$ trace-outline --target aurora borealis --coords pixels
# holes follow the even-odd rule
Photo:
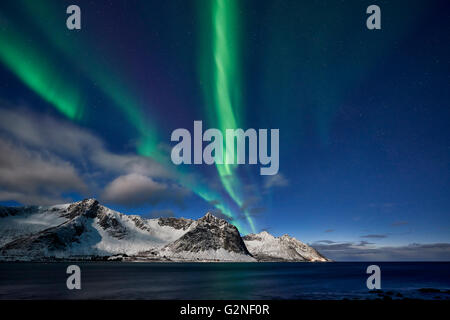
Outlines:
[[[449,242],[448,162],[448,106],[449,30],[447,3],[443,1],[411,1],[407,7],[386,1],[379,1],[383,14],[382,30],[370,31],[365,27],[367,1],[338,2],[205,0],[185,1],[33,1],[3,1],[0,5],[0,109],[19,113],[11,117],[29,116],[20,129],[0,123],[0,138],[6,145],[20,149],[17,153],[36,157],[78,176],[74,188],[55,189],[12,185],[17,176],[0,183],[0,203],[20,204],[28,196],[34,199],[74,200],[96,196],[101,202],[106,188],[121,177],[139,175],[147,185],[125,186],[143,200],[117,203],[108,200],[105,205],[127,212],[155,216],[161,211],[195,219],[210,210],[234,223],[243,234],[270,229],[276,234],[280,229],[309,242],[325,240],[361,244],[365,235],[382,235],[361,245],[402,245],[414,242]],[[280,173],[272,177],[261,176],[256,166],[223,164],[175,166],[170,160],[170,133],[177,128],[192,130],[193,121],[203,120],[204,127],[220,129],[278,128],[280,133]],[[28,123],[35,123],[48,118],[60,122],[70,129],[65,134],[85,146],[72,153],[36,143]],[[65,26],[66,6],[78,4],[82,12],[82,29],[70,31]],[[86,141],[93,142],[102,152],[91,151]],[[158,190],[158,199],[149,194],[149,201],[145,201],[145,194]],[[38,179],[31,172],[28,179]]]
[[[208,105],[214,106],[212,114],[215,120],[211,122],[217,124],[217,128],[223,132],[227,129],[235,129],[240,128],[238,121],[238,116],[240,113],[240,75],[239,52],[240,46],[238,33],[239,23],[237,18],[238,12],[237,1],[233,0],[229,1],[220,0],[216,0],[211,3],[212,31],[212,50],[211,55],[212,61],[212,88],[206,89],[212,91],[213,100],[208,102]],[[225,189],[238,206],[242,207],[243,201],[240,195],[241,191],[241,187],[239,181],[233,174],[233,166],[225,163],[223,164],[216,164],[221,181]],[[252,218],[244,211],[247,220],[250,225],[253,232],[255,231]],[[223,156],[228,158],[230,151],[228,145]]]
[[[3,32],[0,34],[1,50],[0,52],[1,58],[5,65],[21,79],[26,85],[59,110],[63,114],[69,118],[74,120],[82,116],[82,113],[79,94],[76,89],[64,83],[64,78],[56,71],[54,66],[47,56],[37,50],[24,46],[26,39],[16,32],[12,26],[9,32]]]
[[[151,122],[151,117],[146,117],[142,112],[143,106],[127,88],[119,76],[115,75],[114,67],[105,63],[95,48],[91,49],[81,41],[67,43],[64,39],[62,33],[51,32],[52,26],[58,22],[53,19],[57,18],[55,4],[50,2],[42,4],[23,0],[23,6],[54,47],[58,49],[67,58],[83,71],[83,75],[97,83],[99,88],[115,105],[123,113],[125,117],[136,130],[139,135],[136,152],[144,156],[149,156],[160,161],[168,160],[157,150],[158,128],[156,124]],[[65,98],[60,101],[55,101],[54,106],[65,115],[75,120],[77,112],[76,106],[66,106]],[[230,18],[220,16],[224,10],[217,8],[221,6],[227,11],[225,15],[233,15],[226,2],[220,2],[214,9],[214,13],[217,17],[218,23],[218,28],[232,22],[222,21]],[[212,192],[203,191],[200,186],[194,186],[180,178],[180,183],[190,188],[206,201],[211,201],[217,196]],[[221,98],[217,106],[219,120],[233,116],[232,114],[231,105],[227,105],[230,110],[222,112],[225,98]],[[86,48],[91,59],[87,60],[79,59],[75,47]],[[216,207],[229,217],[234,216],[225,204],[216,204]],[[234,199],[238,199],[227,180],[223,179],[224,186]],[[222,61],[230,60],[229,53],[224,52],[224,57],[217,57],[218,64]],[[224,40],[217,40],[214,45],[222,46],[221,50],[226,51]],[[24,60],[39,60],[39,55],[35,52]],[[226,122],[219,128],[237,128],[236,123],[231,126]],[[230,169],[226,165],[227,171],[223,172],[220,168],[221,178],[225,175],[231,175]],[[217,86],[223,86],[223,76],[217,76]],[[15,72],[21,75],[21,69],[10,63]],[[32,74],[45,74],[45,70],[32,70]],[[29,83],[27,77],[23,80],[35,91],[34,83]],[[57,82],[44,79],[38,79],[40,83]],[[65,93],[63,97],[69,97],[68,101],[78,101]],[[215,38],[219,39],[225,37],[216,33]],[[230,82],[232,74],[228,74],[226,81]],[[220,90],[216,89],[215,94],[220,96]],[[222,66],[222,71],[229,68]],[[48,12],[55,13],[49,17]],[[238,201],[239,207],[242,202]],[[221,69],[217,67],[216,72]],[[47,92],[44,87],[42,91]],[[20,51],[20,47],[15,49]]]

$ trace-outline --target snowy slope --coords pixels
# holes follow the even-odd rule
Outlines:
[[[197,220],[178,218],[168,218],[146,219],[136,215],[126,215],[103,206],[94,199],[87,199],[76,203],[45,207],[0,207],[0,260],[51,260],[56,258],[63,259],[105,259],[120,256],[126,260],[137,261],[273,261],[328,261],[315,250],[297,240],[286,235],[277,239],[266,232],[241,237],[237,228],[226,221],[218,218],[209,213]]]
[[[0,247],[14,240],[43,230],[52,227],[62,224],[68,220],[64,215],[69,204],[65,205],[53,206],[46,207],[41,207],[34,206],[18,208],[16,207],[0,207]]]
[[[59,206],[57,210],[41,208],[37,212],[27,213],[20,212],[15,215],[9,215],[0,219],[0,230],[6,230],[8,236],[4,238],[2,232],[2,247],[0,251],[2,256],[35,258],[52,256],[61,258],[76,256],[108,256],[118,254],[134,255],[142,251],[153,250],[161,247],[177,239],[187,232],[193,221],[185,218],[183,225],[172,225],[165,218],[155,219],[144,219],[138,216],[125,215],[102,206],[94,199],[88,199],[72,204]],[[36,223],[40,218],[44,218],[41,224]]]
[[[320,262],[324,262],[329,261],[319,253],[315,249],[288,235],[284,235],[281,237],[275,237],[267,232],[264,231],[257,234],[251,234],[244,237],[244,241],[248,249],[253,256],[260,261],[297,261]]]

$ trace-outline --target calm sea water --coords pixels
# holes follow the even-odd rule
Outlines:
[[[66,285],[66,269],[71,263],[0,263],[0,299],[346,299],[371,299],[389,296],[394,299],[409,298],[432,299],[450,299],[450,262],[388,263],[346,263],[342,262],[330,263],[140,263],[92,262],[90,263],[73,263],[80,266],[82,278],[82,290],[67,290]],[[366,286],[366,267],[371,264],[380,265],[382,292],[370,293]],[[438,290],[418,290],[422,288],[433,288]]]

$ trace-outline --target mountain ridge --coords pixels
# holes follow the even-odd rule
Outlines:
[[[296,239],[289,236],[275,237],[266,232],[241,237],[238,228],[223,219],[219,218],[208,212],[202,217],[196,220],[184,218],[166,217],[149,219],[136,215],[127,215],[110,209],[102,205],[95,199],[87,199],[73,203],[44,207],[33,206],[23,207],[0,207],[0,260],[12,261],[71,260],[114,260],[137,261],[217,261],[240,262],[269,261],[329,261],[312,248]]]
[[[280,237],[276,237],[270,234],[266,231],[263,231],[257,234],[250,234],[243,237],[244,240],[251,254],[260,261],[299,261],[322,262],[327,262],[331,261],[320,254],[318,251],[293,237],[286,234]]]

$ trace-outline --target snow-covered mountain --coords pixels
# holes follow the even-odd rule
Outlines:
[[[177,239],[189,230],[189,226],[195,221],[186,219],[179,219],[172,224],[170,218],[146,219],[132,215],[125,215],[102,206],[95,199],[87,199],[73,204],[49,207],[26,207],[21,210],[16,208],[1,208],[2,216],[0,220],[1,244],[0,255],[5,256],[34,259],[51,256],[63,258],[77,256],[108,256],[120,254],[134,255],[144,251],[149,251],[163,246]]]
[[[275,237],[267,232],[263,231],[257,234],[251,234],[243,237],[245,244],[252,255],[259,261],[297,261],[320,262],[325,262],[329,261],[313,248],[288,235],[284,235],[280,237]]]
[[[112,210],[99,204],[96,199],[87,199],[76,203],[45,207],[0,207],[0,260],[41,260],[64,259],[117,259],[149,261],[255,261],[259,260],[310,261],[327,261],[313,249],[295,239],[286,236],[275,238],[267,234],[249,235],[242,239],[237,228],[226,221],[218,218],[209,213],[197,220],[181,218],[167,218],[147,219],[134,215],[126,215]],[[292,246],[288,247],[289,239],[292,239]],[[295,250],[299,251],[298,255],[293,254]],[[264,235],[264,241],[259,240]],[[270,239],[284,239],[280,241]]]
[[[201,260],[236,261],[245,261],[250,262],[255,260],[250,254],[245,245],[241,237],[237,228],[226,221],[218,218],[207,212],[205,216],[196,221],[192,228],[177,240],[167,245],[161,250],[161,254],[169,256],[175,259],[186,260]]]

